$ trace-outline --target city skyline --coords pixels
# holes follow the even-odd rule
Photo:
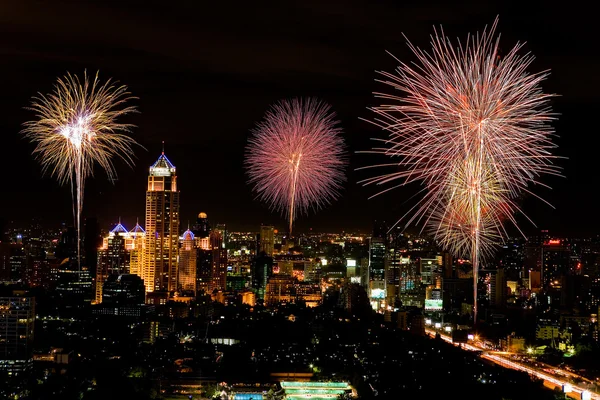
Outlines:
[[[555,189],[539,191],[557,210],[527,198],[522,207],[538,226],[561,235],[593,235],[600,220],[593,212],[593,199],[585,194],[586,184],[594,178],[593,143],[582,147],[578,132],[585,132],[584,119],[593,107],[594,78],[585,73],[595,62],[593,58],[577,59],[578,51],[586,46],[588,24],[582,22],[565,31],[558,26],[563,13],[544,7],[538,22],[519,17],[524,10],[480,5],[466,15],[447,6],[402,8],[390,5],[343,7],[338,8],[348,25],[341,35],[337,18],[328,19],[331,9],[325,4],[287,14],[294,6],[279,6],[263,16],[265,10],[254,10],[252,15],[270,23],[270,28],[281,32],[276,41],[268,38],[268,28],[250,30],[248,37],[237,34],[245,28],[236,18],[224,28],[205,20],[176,21],[190,33],[181,44],[171,47],[178,35],[167,28],[175,26],[177,14],[166,13],[164,26],[157,28],[166,38],[150,41],[151,25],[138,18],[135,23],[126,24],[127,18],[139,9],[125,6],[115,18],[115,29],[105,36],[89,32],[83,24],[69,27],[80,35],[66,49],[59,46],[68,35],[56,22],[93,11],[104,17],[111,14],[100,6],[69,6],[67,2],[58,2],[52,9],[41,6],[34,10],[25,1],[7,8],[2,26],[4,49],[11,61],[1,67],[4,76],[13,76],[2,101],[10,117],[2,120],[8,148],[7,157],[21,167],[7,177],[14,194],[2,198],[3,219],[25,221],[37,216],[50,223],[71,222],[70,191],[47,177],[41,179],[39,166],[28,156],[32,148],[17,134],[28,112],[22,109],[33,94],[49,90],[54,79],[69,70],[75,73],[99,69],[101,74],[127,84],[140,101],[140,113],[126,120],[138,126],[133,135],[148,151],[137,151],[133,170],[117,162],[119,180],[112,186],[99,170],[87,183],[84,216],[96,216],[106,228],[120,216],[130,225],[143,216],[143,177],[165,141],[165,151],[180,170],[182,228],[202,210],[214,221],[226,223],[233,229],[247,229],[265,224],[283,227],[286,220],[254,199],[243,170],[243,152],[250,130],[273,101],[304,95],[318,96],[333,105],[340,119],[349,150],[348,180],[338,201],[297,221],[298,232],[314,230],[370,230],[373,220],[382,218],[394,223],[411,205],[403,203],[419,189],[413,185],[382,199],[367,200],[374,192],[355,183],[366,175],[353,170],[368,163],[367,156],[354,153],[372,147],[369,137],[383,137],[382,133],[358,119],[369,116],[365,107],[377,104],[371,93],[382,88],[374,81],[376,68],[394,69],[396,62],[384,52],[390,51],[400,58],[412,61],[401,33],[425,46],[433,26],[442,25],[450,37],[480,30],[499,14],[503,49],[519,40],[527,41],[524,51],[533,52],[535,70],[551,69],[551,76],[543,86],[546,92],[559,94],[552,107],[561,115],[555,125],[559,138],[558,156],[570,157],[564,163],[566,179],[549,179],[547,183]],[[301,37],[291,28],[285,29],[291,22],[296,28],[311,25],[314,30]],[[363,9],[370,18],[367,24],[372,30],[359,29]],[[524,220],[521,225],[526,232],[535,232],[536,228]],[[299,50],[308,56],[294,59],[290,49]],[[243,66],[235,64],[235,54],[240,54]],[[120,204],[118,212],[103,205]],[[122,41],[124,33],[140,32]],[[148,69],[141,69],[149,60],[153,61]],[[231,108],[230,100],[241,106]],[[39,35],[52,29],[52,35]],[[200,11],[188,5],[188,11]]]
[[[572,4],[488,2],[323,0],[264,2],[24,0],[4,3],[0,15],[0,71],[5,195],[0,196],[0,398],[59,400],[139,399],[160,400],[281,400],[315,399],[362,400],[453,397],[515,400],[600,399],[600,222],[593,189],[598,173],[594,118],[599,86],[594,13]]]

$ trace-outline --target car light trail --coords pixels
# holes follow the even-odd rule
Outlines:
[[[508,360],[506,358],[493,354],[491,354],[484,349],[465,343],[461,343],[460,347],[468,350],[484,352],[481,357],[504,367],[526,372],[529,374],[561,387],[568,384],[572,387],[572,393],[578,393],[581,399],[581,393],[586,392],[590,394],[589,399],[600,399],[600,395],[589,391],[586,389],[573,385],[571,382],[559,379],[530,367],[523,364]],[[426,328],[426,333],[434,338],[436,334],[440,334],[441,339],[449,343],[456,345],[449,336],[445,335],[428,328]]]

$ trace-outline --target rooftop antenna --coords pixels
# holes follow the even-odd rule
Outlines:
[[[162,144],[162,155],[164,155],[164,145],[165,143],[163,139]]]

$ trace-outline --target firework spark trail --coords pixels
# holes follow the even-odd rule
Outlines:
[[[377,97],[390,103],[372,109],[378,116],[373,123],[389,133],[389,137],[370,152],[385,155],[395,160],[391,163],[372,166],[366,168],[396,166],[401,170],[366,179],[361,183],[379,185],[394,184],[392,188],[420,181],[426,194],[403,218],[408,217],[406,224],[421,223],[430,230],[441,245],[458,256],[469,255],[473,263],[474,289],[474,320],[477,321],[477,284],[479,265],[482,259],[492,254],[496,243],[506,237],[504,222],[508,221],[517,226],[514,214],[522,212],[515,202],[523,193],[532,194],[530,186],[543,185],[538,180],[541,175],[560,175],[560,168],[553,164],[554,132],[550,124],[555,117],[548,104],[552,95],[543,93],[539,85],[549,73],[530,74],[526,71],[534,59],[531,55],[519,56],[523,44],[518,44],[502,57],[498,54],[498,39],[494,39],[497,19],[490,30],[467,38],[466,42],[454,47],[441,29],[431,37],[432,51],[426,52],[408,43],[419,62],[411,65],[401,62],[395,73],[380,72],[383,81],[401,94],[376,93]]]
[[[344,145],[339,124],[329,106],[315,99],[296,99],[289,101],[283,101],[273,106],[253,131],[247,146],[245,162],[250,183],[258,198],[268,204],[272,208],[280,211],[287,217],[291,236],[294,221],[299,213],[306,213],[310,208],[317,209],[337,198],[342,183],[345,179],[344,172],[346,161],[344,155]]]
[[[69,182],[72,187],[74,218],[77,229],[77,254],[79,271],[81,267],[80,241],[81,213],[83,208],[84,186],[86,178],[93,175],[93,167],[96,162],[107,174],[110,180],[116,179],[116,175],[112,161],[114,157],[122,158],[129,166],[133,165],[133,146],[138,144],[127,134],[133,125],[119,123],[117,119],[136,110],[134,106],[125,106],[126,102],[133,99],[125,86],[117,86],[110,79],[101,85],[97,73],[91,82],[88,76],[85,72],[83,79],[71,74],[57,80],[53,92],[46,95],[40,94],[33,98],[30,109],[36,113],[36,119],[25,123],[22,131],[29,140],[36,145],[33,154],[41,163],[44,172],[48,172],[62,184]]]

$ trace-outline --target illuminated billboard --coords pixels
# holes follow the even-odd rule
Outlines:
[[[385,291],[386,290],[377,288],[378,289],[372,289],[371,292],[371,296],[369,296],[373,299],[384,299],[385,297]]]
[[[356,260],[352,259],[347,259],[347,267],[356,267]]]
[[[428,311],[439,311],[443,309],[443,300],[439,299],[426,299],[425,302],[425,310]]]
[[[325,259],[321,259],[320,261],[322,266],[327,266],[328,264],[327,260]]]
[[[350,278],[351,283],[361,284],[362,281],[360,276],[355,276]]]

